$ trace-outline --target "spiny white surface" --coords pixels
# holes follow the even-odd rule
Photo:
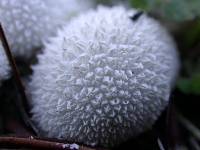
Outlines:
[[[3,49],[2,43],[0,41],[0,84],[1,86],[1,81],[8,78],[9,76],[9,72],[10,68],[9,65],[7,58]]]
[[[87,5],[89,5],[89,2],[84,5],[78,6],[79,0],[57,0],[53,2],[53,0],[13,0],[0,0],[0,19],[5,29],[8,40],[11,46],[11,48],[15,56],[22,56],[28,58],[33,54],[35,50],[43,45],[43,41],[47,40],[49,36],[53,36],[56,32],[58,27],[62,24],[67,22],[73,15],[77,14],[83,10],[85,10]]]
[[[168,103],[171,88],[177,72],[178,63],[175,44],[165,30],[161,27],[159,23],[144,14],[135,21],[131,20],[130,16],[136,14],[138,10],[132,10],[128,11],[121,7],[116,7],[110,8],[104,7],[100,7],[95,11],[91,11],[72,20],[69,25],[60,30],[57,37],[53,38],[49,44],[47,44],[43,54],[39,56],[39,63],[32,68],[34,72],[31,78],[28,88],[29,93],[32,99],[30,102],[32,106],[33,120],[44,133],[46,136],[66,139],[91,145],[98,145],[104,147],[111,147],[120,143],[150,128]]]
[[[47,0],[47,4],[48,3],[50,8],[54,8],[51,10],[54,15],[56,14],[58,17],[63,19],[61,20],[68,21],[73,17],[79,14],[89,10],[89,9],[94,8],[95,5],[94,0]]]

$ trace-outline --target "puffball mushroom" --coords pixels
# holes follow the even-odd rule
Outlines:
[[[0,41],[0,84],[1,86],[1,81],[7,79],[9,76],[9,72],[10,68],[9,65],[7,58],[3,49],[3,47]]]
[[[58,32],[57,37],[53,38],[50,43],[46,44],[45,49],[43,54],[39,55],[39,63],[33,67],[33,74],[28,85],[28,92],[31,97],[30,103],[32,107],[33,120],[43,134],[49,137],[61,138],[94,146],[95,145],[103,147],[113,147],[143,132],[151,127],[168,103],[170,93],[177,72],[178,62],[176,47],[172,39],[161,25],[156,21],[145,14],[141,14],[138,10],[127,10],[123,7],[119,6],[114,8],[100,7],[95,11],[90,11],[75,18],[66,26]]]
[[[56,32],[58,27],[66,22],[73,16],[72,13],[74,14],[80,12],[81,12],[81,6],[75,5],[71,6],[71,0],[56,0],[53,4],[52,0],[19,0],[0,0],[0,19],[5,29],[6,34],[9,42],[11,46],[12,51],[14,55],[26,58],[30,58],[35,52],[36,48],[37,49],[43,46],[43,42],[47,40],[49,36],[53,36]],[[74,0],[73,4],[79,2],[79,0]],[[87,4],[83,7],[86,8]]]

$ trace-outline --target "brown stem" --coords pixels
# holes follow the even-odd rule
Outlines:
[[[19,110],[22,116],[22,118],[26,125],[30,128],[36,133],[37,133],[37,130],[32,123],[29,118],[27,113],[28,111],[28,104],[27,97],[25,91],[25,89],[21,80],[19,72],[17,68],[15,60],[12,55],[9,45],[7,40],[2,26],[0,22],[0,38],[2,42],[5,52],[11,66],[12,71],[14,76],[16,85],[21,97],[21,102],[19,99],[16,103],[18,107],[19,105]],[[27,109],[27,110],[25,109],[26,107]]]
[[[41,150],[40,149],[57,150],[96,150],[88,147],[82,146],[75,144],[68,144],[57,142],[42,140],[33,138],[33,137],[28,138],[10,137],[0,137],[0,148],[28,148]]]
[[[180,143],[180,139],[179,130],[177,122],[176,109],[175,111],[174,100],[171,96],[169,103],[167,111],[166,123],[167,129],[167,135],[168,145],[168,149],[175,150],[176,148]]]
[[[186,131],[189,131],[193,136],[194,137],[199,141],[200,141],[200,129],[197,127],[191,122],[182,115],[183,114],[178,113],[178,117],[179,121],[184,128],[188,130]]]

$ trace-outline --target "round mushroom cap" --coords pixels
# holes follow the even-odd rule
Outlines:
[[[158,22],[135,9],[127,10],[123,7],[119,6],[114,8],[100,7],[95,11],[90,11],[73,19],[69,24],[59,31],[57,37],[53,38],[50,43],[45,45],[45,49],[43,54],[39,55],[39,63],[32,68],[34,72],[28,85],[28,91],[32,99],[30,101],[32,108],[33,120],[43,134],[49,137],[62,138],[72,141],[94,146],[95,145],[103,147],[113,147],[139,134],[152,127],[152,126],[168,103],[171,89],[172,89],[178,68],[178,59],[175,44],[167,32]]]
[[[74,16],[71,14],[77,14],[83,10],[86,10],[86,5],[89,5],[89,2],[85,4],[80,6],[77,4],[79,0],[74,0],[73,5],[69,4],[72,0],[57,0],[53,2],[53,0],[0,0],[0,19],[5,29],[6,34],[10,45],[11,45],[11,49],[14,55],[18,57],[23,57],[29,59],[32,55],[36,53],[36,50],[41,48],[46,40],[47,41],[50,36],[54,36],[56,33],[58,28],[65,23],[67,23],[69,19]]]

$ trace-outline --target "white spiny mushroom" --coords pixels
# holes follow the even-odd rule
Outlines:
[[[153,19],[148,17],[146,14],[142,14],[136,10],[127,10],[120,6],[111,8],[104,7],[100,7],[95,11],[90,11],[72,20],[69,24],[59,31],[57,37],[53,38],[50,43],[46,44],[44,54],[39,55],[39,63],[32,68],[34,72],[28,87],[28,91],[31,97],[33,120],[44,135],[56,138],[65,138],[73,141],[91,145],[98,145],[104,147],[111,147],[117,145],[130,138],[135,136],[151,127],[168,103],[170,92],[172,88],[178,67],[178,61],[175,44],[163,27]]]
[[[36,49],[40,48],[44,44],[41,44],[49,38],[47,37],[54,35],[56,32],[58,27],[62,24],[67,22],[73,15],[77,14],[86,9],[90,8],[89,1],[79,6],[79,0],[0,0],[0,20],[4,26],[7,37],[14,55],[16,56],[20,56],[25,58],[29,58],[34,53]]]

